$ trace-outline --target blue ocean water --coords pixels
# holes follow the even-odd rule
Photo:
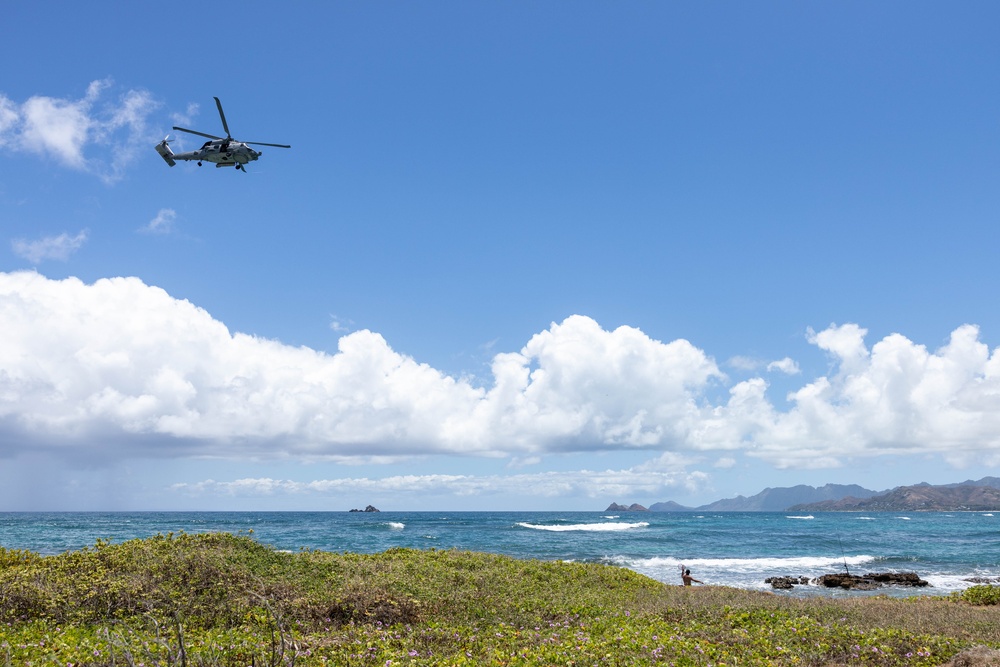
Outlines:
[[[702,582],[751,589],[771,590],[763,579],[772,576],[817,576],[833,572],[914,571],[933,585],[925,589],[882,589],[879,593],[892,595],[943,594],[968,587],[970,577],[1000,577],[1000,517],[989,513],[820,513],[798,516],[785,513],[716,513],[486,512],[152,512],[130,513],[61,512],[57,513],[0,513],[0,546],[51,554],[92,546],[99,538],[117,542],[164,533],[241,532],[277,549],[295,551],[305,548],[339,552],[375,553],[394,547],[476,550],[526,558],[606,563],[626,567],[666,583],[680,584],[679,569],[683,563]],[[787,595],[864,595],[828,591],[815,586],[798,586]]]

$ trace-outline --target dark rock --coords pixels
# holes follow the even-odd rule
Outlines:
[[[1000,577],[970,577],[962,580],[964,581],[976,584],[987,584],[1000,583]]]
[[[371,505],[367,505],[364,510],[356,509],[352,509],[348,512],[380,512],[380,510]]]
[[[809,583],[809,577],[799,577],[781,576],[779,577],[770,577],[765,579],[765,583],[770,583],[774,589],[786,590],[791,589],[796,585],[804,585]]]
[[[830,588],[841,588],[851,590],[873,590],[881,587],[881,584],[856,575],[844,574],[827,574],[816,579],[817,584],[823,586]]]
[[[817,584],[825,587],[834,588],[838,587],[850,590],[875,590],[885,584],[902,586],[923,587],[930,585],[927,581],[921,579],[914,573],[868,573],[861,576],[840,573],[823,575],[815,580]]]
[[[882,583],[891,585],[920,587],[930,586],[928,581],[920,579],[916,573],[910,572],[905,572],[901,573],[866,573],[863,578]]]

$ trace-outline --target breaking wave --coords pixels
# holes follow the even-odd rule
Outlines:
[[[600,532],[621,531],[650,526],[648,522],[625,523],[613,522],[578,524],[535,524],[524,522],[519,522],[516,525],[526,528],[538,530],[558,532],[579,531],[595,531]]]

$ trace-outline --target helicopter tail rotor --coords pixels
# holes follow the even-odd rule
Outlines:
[[[169,135],[155,146],[155,149],[158,153],[170,167],[174,167],[176,163],[173,157],[174,154],[169,146]]]

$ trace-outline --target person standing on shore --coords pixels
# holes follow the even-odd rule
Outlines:
[[[690,573],[690,569],[685,569],[682,573],[682,580],[684,586],[690,586],[694,583],[702,584],[703,582],[693,578]]]

